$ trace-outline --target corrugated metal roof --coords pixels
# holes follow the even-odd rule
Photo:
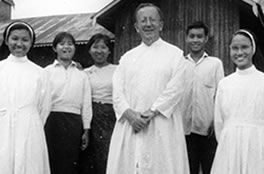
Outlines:
[[[96,33],[102,33],[107,34],[111,38],[115,37],[114,36],[111,32],[107,30],[102,26],[97,23],[96,22],[93,26],[93,20],[90,18],[95,14],[91,13],[90,13],[85,14],[62,15],[55,16],[37,17],[32,18],[18,19],[29,23],[34,29],[37,37],[36,38],[35,47],[37,47],[50,46],[56,34],[61,31],[65,31],[69,32],[73,35],[76,40],[77,44],[84,44],[88,42],[92,35]],[[2,40],[2,34],[5,28],[5,27],[13,20],[2,23],[0,23],[0,34],[1,32],[0,40]]]

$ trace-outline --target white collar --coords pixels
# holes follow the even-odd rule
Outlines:
[[[56,66],[61,66],[62,64],[56,59],[55,58],[53,65]],[[69,68],[70,66],[74,66],[77,67],[77,63],[73,61],[71,61],[71,65],[70,63]]]
[[[195,62],[191,56],[190,52],[186,57],[186,59],[191,61],[197,64],[198,64],[206,58],[208,57],[208,54],[204,51],[203,55],[202,56],[198,61],[199,62]]]
[[[155,47],[161,44],[163,40],[160,38],[154,42],[150,45],[149,46],[147,45],[142,41],[141,45],[145,47],[150,47],[148,48]]]
[[[254,65],[250,66],[249,68],[241,70],[241,69],[236,68],[236,73],[240,74],[241,75],[245,75],[250,74],[257,71],[257,70]]]
[[[12,54],[10,54],[7,58],[7,60],[9,60],[13,62],[19,62],[24,63],[22,62],[27,62],[28,60],[27,56],[19,57],[17,57]]]

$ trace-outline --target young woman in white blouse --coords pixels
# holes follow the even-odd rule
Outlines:
[[[49,111],[49,96],[47,79],[42,68],[30,61],[27,56],[34,44],[35,38],[35,34],[33,28],[28,24],[22,21],[16,21],[6,26],[3,36],[4,40],[0,49],[0,56],[6,56],[4,60],[0,61],[0,144],[0,174],[49,174],[50,172],[44,129],[44,124]]]
[[[88,47],[89,53],[94,61],[94,65],[84,70],[88,76],[91,84],[92,97],[93,117],[91,124],[91,141],[90,145],[91,155],[91,161],[93,161],[93,166],[95,174],[105,174],[109,146],[112,133],[115,123],[115,114],[112,105],[112,77],[115,70],[117,66],[107,62],[110,55],[110,50],[111,46],[110,39],[107,35],[100,34],[96,34],[89,40]]]
[[[51,84],[51,112],[47,120],[45,127],[45,131],[47,139],[51,170],[51,174],[77,174],[80,166],[78,165],[79,159],[80,149],[84,150],[88,144],[88,130],[90,127],[90,122],[92,115],[90,83],[85,73],[78,69],[78,64],[72,60],[76,49],[74,37],[70,33],[64,32],[59,32],[56,36],[53,42],[53,48],[57,55],[57,59],[50,65],[45,68]]]
[[[255,68],[252,62],[252,59],[258,59],[262,57],[256,57],[257,44],[254,36],[249,30],[238,30],[233,35],[230,46],[230,56],[236,67],[236,71],[232,74],[221,80],[217,91],[215,109],[215,125],[216,137],[218,141],[218,145],[216,154],[211,172],[213,174],[264,174],[264,92],[264,74]]]

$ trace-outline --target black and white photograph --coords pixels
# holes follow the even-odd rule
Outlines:
[[[264,0],[0,0],[0,174],[264,174]]]

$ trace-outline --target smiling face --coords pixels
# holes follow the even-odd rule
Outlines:
[[[251,66],[252,64],[252,59],[254,52],[253,53],[253,48],[251,40],[247,37],[241,34],[238,34],[233,37],[233,38],[230,45],[230,56],[232,61],[236,64],[238,68],[242,70],[247,68]]]
[[[204,50],[204,47],[206,43],[208,40],[208,36],[205,35],[205,32],[203,28],[192,28],[194,29],[190,29],[186,38],[186,42],[189,48],[192,53],[198,53]]]
[[[5,42],[8,47],[11,54],[17,57],[22,57],[26,56],[26,55],[29,51],[32,45],[32,40],[29,32],[25,29],[14,29],[16,30],[12,30],[9,35]]]
[[[137,12],[136,19],[135,27],[137,32],[139,33],[141,37],[143,42],[148,45],[150,45],[154,42],[159,39],[160,35],[160,31],[161,32],[163,27],[163,23],[159,14],[156,8],[151,6],[147,6],[142,8]]]
[[[105,43],[103,39],[98,39],[100,40],[96,40],[91,46],[89,52],[92,57],[94,61],[94,64],[98,66],[102,66],[106,64],[107,64],[107,59],[110,53],[110,51],[108,47]]]
[[[54,50],[57,54],[57,56],[58,60],[67,61],[72,60],[73,57],[75,53],[75,47],[74,43],[72,39],[68,37],[64,37],[61,41],[57,43],[56,48],[55,46]]]

